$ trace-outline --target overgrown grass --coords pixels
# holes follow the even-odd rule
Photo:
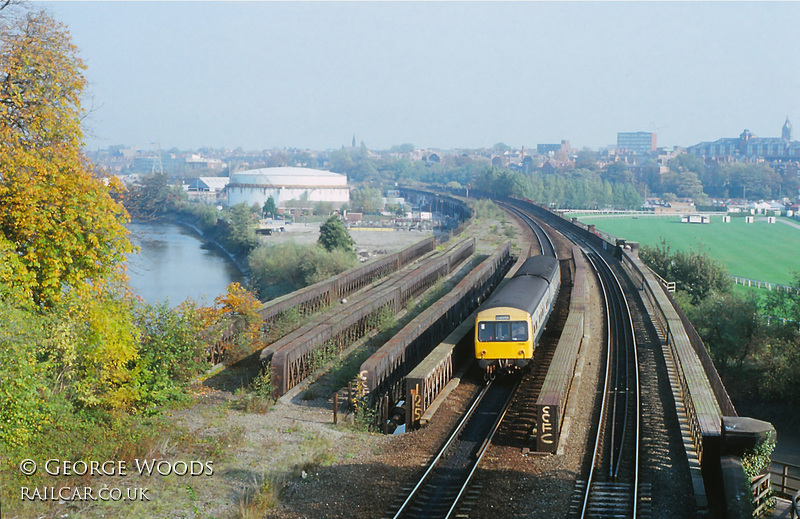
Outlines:
[[[255,481],[255,489],[245,493],[243,497],[240,499],[236,517],[240,519],[262,519],[269,511],[273,509],[279,504],[281,492],[285,484],[282,477],[272,475],[262,477],[261,481]]]
[[[239,389],[236,394],[239,398],[233,402],[232,407],[236,409],[251,413],[266,413],[274,403],[273,395],[274,387],[271,376],[271,366],[267,365],[251,380],[247,387]]]
[[[505,217],[504,211],[491,200],[482,199],[472,202],[472,206],[475,212],[475,219],[478,220],[484,219],[491,220],[499,220]]]

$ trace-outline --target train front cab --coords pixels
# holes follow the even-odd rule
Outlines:
[[[480,367],[489,374],[494,374],[499,371],[511,371],[525,367],[530,361],[533,355],[534,341],[531,331],[531,318],[527,312],[512,308],[492,308],[478,313],[475,334],[475,357]]]

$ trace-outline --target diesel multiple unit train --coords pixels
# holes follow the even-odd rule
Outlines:
[[[534,350],[556,301],[560,284],[560,270],[558,261],[555,257],[541,255],[528,258],[511,279],[494,292],[480,308],[476,319],[475,334],[475,357],[480,367],[492,378],[497,372],[512,371],[526,366],[532,359]]]

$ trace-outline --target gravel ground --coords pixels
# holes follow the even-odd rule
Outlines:
[[[372,256],[389,252],[394,252],[409,246],[433,234],[440,234],[437,232],[410,230],[384,231],[362,230],[351,230],[350,233],[355,242],[355,247],[358,252]],[[260,236],[259,241],[264,244],[279,244],[291,240],[304,244],[316,242],[319,237],[320,223],[304,223],[300,222],[285,226],[285,233],[276,233],[270,236]]]

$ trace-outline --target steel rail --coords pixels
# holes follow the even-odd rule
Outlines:
[[[580,517],[582,519],[586,516],[590,494],[591,485],[594,479],[594,473],[602,436],[602,422],[605,415],[605,410],[609,393],[610,369],[611,364],[610,359],[613,347],[613,341],[611,331],[611,320],[609,316],[606,323],[607,339],[607,359],[604,380],[603,397],[601,402],[601,406],[598,424],[598,432],[596,436],[595,441],[589,475],[587,481]],[[606,310],[606,314],[610,316],[610,309],[609,294],[605,283],[602,276],[598,276],[603,297],[603,303]],[[599,272],[599,268],[592,254],[588,258],[595,270]]]
[[[638,495],[640,452],[640,428],[641,424],[640,407],[640,390],[638,356],[634,327],[629,304],[618,278],[599,250],[579,235],[565,228],[560,228],[560,232],[569,239],[580,246],[587,255],[598,273],[600,273],[592,259],[592,254],[601,259],[611,277],[607,284],[614,284],[619,295],[619,301],[624,304],[626,321],[627,325],[623,329],[623,334],[630,337],[630,341],[626,343],[626,350],[631,348],[635,368],[633,373],[635,392],[635,411],[636,421],[633,433],[634,443],[632,495],[632,517],[636,517],[638,506]],[[597,458],[597,450],[602,432],[603,409],[601,406],[600,424],[598,428],[598,437],[591,467],[589,479],[586,486],[583,506],[581,510],[581,518],[585,517],[594,477],[594,465]],[[618,453],[614,475],[618,475],[622,457],[622,448]],[[623,429],[627,428],[627,420],[628,416],[626,411]],[[598,275],[602,286],[604,284],[602,276]],[[626,438],[623,433],[620,438]]]
[[[638,468],[639,450],[640,410],[640,393],[637,345],[630,307],[627,297],[621,287],[622,285],[618,277],[613,271],[607,261],[600,255],[600,260],[605,264],[608,273],[613,277],[615,290],[625,312],[623,319],[627,325],[624,330],[626,351],[632,351],[632,364],[634,368],[632,375],[634,380],[634,386],[635,404],[634,409],[636,418],[636,422],[634,430],[635,434],[635,466]],[[617,459],[613,477],[617,477],[621,463],[622,455],[622,449],[620,448]],[[623,422],[623,431],[620,438],[624,438],[627,427],[628,413],[626,411]],[[626,353],[625,371],[627,376],[631,363]],[[627,403],[630,396],[630,389],[625,391],[626,410],[628,406]],[[638,484],[638,469],[635,473],[636,477],[636,481]]]
[[[471,480],[491,442],[509,408],[514,395],[522,381],[521,376],[515,384],[504,405],[502,411],[498,416],[493,425],[490,433],[482,445],[480,449],[473,466],[447,514],[444,519],[449,519],[452,515],[456,507],[462,496],[467,489]]]
[[[639,389],[638,356],[636,350],[635,333],[629,305],[618,277],[614,273],[607,261],[593,247],[586,245],[591,251],[588,257],[599,276],[608,318],[607,329],[609,336],[607,344],[608,352],[605,381],[597,436],[581,511],[581,518],[586,517],[593,484],[595,477],[595,466],[598,462],[600,441],[603,435],[602,421],[611,421],[611,431],[609,456],[609,476],[613,481],[617,478],[622,464],[625,441],[628,430],[628,413],[633,412],[636,417],[635,429],[630,432],[634,436],[632,496],[631,494],[632,517],[636,517],[638,505],[640,404]],[[624,348],[625,371],[630,369],[630,362],[627,358],[629,350],[633,350],[633,388],[627,388],[627,377],[624,395],[625,402],[621,410],[616,410],[617,402],[620,398],[618,380],[614,392],[609,391],[609,371],[613,362],[617,362],[617,371],[623,371],[621,361],[616,354],[612,360],[614,345]],[[635,390],[635,406],[633,410],[628,406],[630,390]],[[611,414],[606,418],[607,400],[613,392],[613,399]],[[622,418],[621,431],[616,433],[618,411]]]
[[[528,225],[534,233],[543,256],[544,255],[551,256],[557,258],[557,254],[552,240],[546,231],[537,223],[532,215],[523,210],[503,202],[498,202],[498,205],[512,212],[522,218]],[[550,251],[545,250],[545,246],[542,238],[543,235],[546,240]]]
[[[491,386],[493,381],[489,380],[485,385],[467,412],[457,426],[437,455],[430,464],[426,471],[393,517],[393,519],[399,519],[405,509],[413,500],[425,481],[431,473],[438,462],[454,440],[459,434],[488,391]]]

